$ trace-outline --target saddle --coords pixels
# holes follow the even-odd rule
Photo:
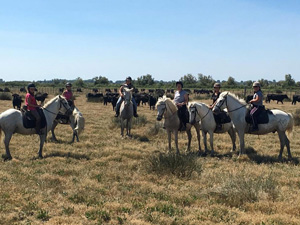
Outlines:
[[[26,128],[35,128],[36,126],[36,120],[34,116],[32,115],[30,111],[27,111],[26,107],[23,107],[22,114],[23,122],[23,126]],[[39,109],[37,109],[38,112],[41,118],[41,129],[45,128],[47,124],[45,116],[43,110]]]
[[[231,122],[231,118],[229,116],[227,112],[221,111],[223,112],[221,112],[217,114],[213,113],[214,117],[216,123],[221,125],[224,124],[229,123]]]
[[[262,106],[262,108],[257,117],[257,123],[260,124],[267,124],[269,121],[269,115],[272,115],[273,114],[271,110],[267,109],[266,110],[264,106]],[[248,124],[252,124],[253,122],[251,117],[250,114],[251,109],[248,109],[246,113],[246,115],[245,119]]]

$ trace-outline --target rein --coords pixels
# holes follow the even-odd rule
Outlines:
[[[59,113],[55,113],[47,109],[48,108],[41,107],[42,109],[54,115],[57,115]],[[70,109],[71,111],[71,108],[67,109],[65,105],[63,104],[62,103],[61,100],[59,100],[60,104],[60,109],[62,104],[63,105],[64,107],[67,111],[66,111],[67,113]]]
[[[218,107],[221,111],[221,107],[224,103],[226,100],[226,107],[228,110],[227,97],[228,94],[227,94],[224,99],[225,99],[220,106],[216,105],[216,107]],[[228,112],[233,112],[238,110],[242,108],[247,106],[247,104],[245,105],[243,105],[233,110],[229,110],[226,112],[230,113]]]
[[[200,120],[202,120],[209,114],[210,110],[209,108],[207,112],[201,119],[201,116],[198,111],[196,106],[190,108],[195,108],[196,113],[197,113],[200,118]]]

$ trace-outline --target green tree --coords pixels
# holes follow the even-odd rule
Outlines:
[[[235,87],[237,83],[236,82],[234,78],[230,76],[229,76],[227,81],[226,82],[226,86],[229,87]]]
[[[269,81],[264,79],[261,79],[257,81],[260,83],[261,87],[268,87],[269,85]]]
[[[101,76],[93,78],[95,86],[96,85],[105,85],[109,84],[109,82],[108,78],[107,78],[103,76]]]
[[[152,75],[148,74],[137,78],[136,84],[140,86],[150,86],[154,84],[154,77],[153,79]]]
[[[82,78],[78,77],[74,83],[74,86],[80,87],[84,87],[84,82]]]
[[[185,84],[196,84],[197,82],[196,76],[195,78],[192,74],[187,74],[180,78],[180,82],[181,81]]]
[[[213,76],[207,75],[209,76],[205,75],[201,74],[203,73],[199,73],[198,76],[198,80],[200,87],[207,87],[211,88],[216,81],[211,77]]]
[[[294,84],[296,84],[294,79],[292,78],[291,74],[286,74],[285,76],[285,80],[283,86],[286,87],[292,87],[296,85]]]

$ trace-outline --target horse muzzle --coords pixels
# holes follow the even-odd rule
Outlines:
[[[162,116],[158,115],[157,117],[157,121],[161,121],[162,120]]]

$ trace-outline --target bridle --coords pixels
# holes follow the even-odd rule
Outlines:
[[[197,113],[197,114],[200,118],[201,121],[209,114],[210,110],[209,108],[207,112],[201,119],[201,116],[198,111],[196,106],[193,106],[189,108],[194,109],[195,109],[195,113]]]
[[[166,103],[164,102],[161,103],[157,106],[165,106],[162,110],[161,116],[160,114],[159,116],[163,117],[163,116],[166,110]]]
[[[223,98],[221,105],[220,103],[220,107],[217,103],[215,106],[216,107],[221,111],[221,108],[225,101],[227,110],[228,108],[227,99],[228,93],[224,96],[224,100]],[[233,112],[238,110],[242,108],[247,106],[247,104],[243,105],[233,110],[229,110],[226,112],[230,113],[228,112]]]
[[[63,104],[61,100],[63,99],[59,99],[60,104],[60,108],[62,108],[62,106],[66,109],[66,113],[65,114],[69,111],[72,110],[70,106],[68,109],[65,105],[66,104]],[[54,115],[57,115],[57,113],[55,113],[43,107],[42,108],[42,109]]]

